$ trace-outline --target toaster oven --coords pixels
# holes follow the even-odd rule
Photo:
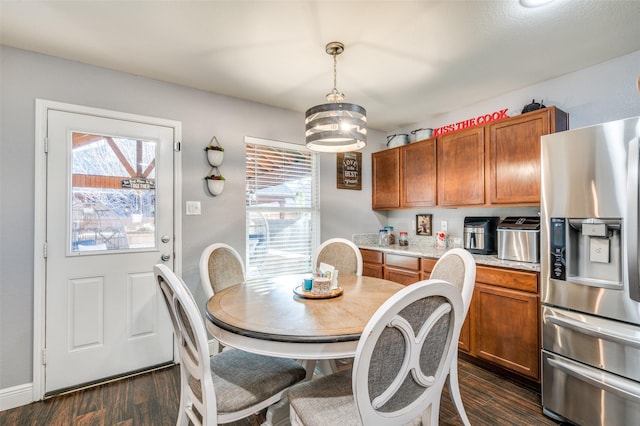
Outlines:
[[[498,249],[498,258],[501,259],[532,263],[540,263],[540,217],[506,217],[499,225],[497,229]]]

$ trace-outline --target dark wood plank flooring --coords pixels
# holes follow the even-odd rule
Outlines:
[[[81,426],[106,425],[131,426],[136,425],[175,425],[178,409],[180,380],[178,367],[174,366],[59,396],[13,409],[0,412],[0,426],[45,425],[77,425]],[[542,414],[540,394],[514,383],[464,360],[459,361],[459,377],[462,397],[468,417],[473,426],[520,425],[552,426],[559,424]],[[446,389],[441,401],[440,425],[462,425],[452,404]],[[264,419],[264,413],[259,413],[243,421],[233,423],[234,426],[258,426]]]

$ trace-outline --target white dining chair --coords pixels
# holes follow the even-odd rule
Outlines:
[[[451,283],[460,290],[463,302],[464,314],[464,319],[467,316],[474,291],[476,274],[476,265],[472,254],[467,250],[460,248],[455,248],[447,251],[436,263],[430,275],[430,279],[441,279]],[[452,362],[448,380],[448,386],[451,399],[462,421],[465,426],[471,426],[463,404],[459,388],[458,373],[458,348],[456,344],[456,362]]]
[[[339,272],[339,274],[353,274],[358,276],[362,276],[363,262],[361,253],[356,244],[346,238],[333,238],[325,241],[319,246],[315,253],[313,260],[313,264],[315,268],[319,268],[321,262],[334,266]],[[352,358],[346,358],[337,360],[320,360],[319,365],[320,371],[324,374],[337,371],[342,368],[348,368],[352,362]]]
[[[203,251],[200,257],[199,266],[200,280],[204,294],[207,300],[216,292],[233,285],[245,282],[245,270],[243,260],[239,254],[234,248],[227,244],[221,243],[215,243],[206,247]]]
[[[342,238],[333,238],[323,242],[318,248],[314,256],[313,263],[314,267],[318,268],[321,262],[334,266],[338,270],[340,274],[354,274],[360,276],[362,275],[362,256],[360,250],[352,241]]]
[[[272,357],[250,353],[236,349],[228,349],[210,358],[207,343],[207,335],[203,321],[194,299],[184,282],[165,265],[159,264],[154,267],[154,273],[171,318],[174,330],[175,343],[179,350],[181,384],[179,412],[176,425],[215,425],[240,420],[279,401],[286,393],[289,387],[305,378],[306,372],[302,366],[293,360]]]
[[[336,373],[294,385],[288,392],[290,407],[290,420],[293,425],[321,426],[330,425],[401,425],[419,421],[423,424],[437,426],[441,395],[451,363],[455,362],[456,348],[463,321],[463,305],[460,293],[453,285],[441,280],[424,280],[403,289],[389,298],[376,312],[366,326],[357,347],[353,370]]]
[[[210,299],[214,294],[232,285],[243,283],[245,280],[245,271],[244,264],[240,255],[234,248],[227,244],[221,243],[215,243],[206,247],[201,254],[199,263],[200,283],[206,300]],[[216,340],[212,340],[210,348],[211,355],[217,353],[223,350],[223,345]]]

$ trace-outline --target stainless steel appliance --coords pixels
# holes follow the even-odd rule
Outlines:
[[[496,253],[496,234],[499,217],[465,217],[464,222],[464,248],[472,253],[479,254],[483,254],[487,255]]]
[[[640,284],[638,231],[639,217],[640,117],[588,127],[541,137],[542,173],[541,291],[542,303],[542,400],[544,413],[559,420],[567,420],[583,426],[601,425],[614,426],[640,425]]]
[[[539,245],[540,243],[540,217],[507,217],[498,225],[497,232],[498,259],[510,260],[533,263],[539,263],[540,255]]]

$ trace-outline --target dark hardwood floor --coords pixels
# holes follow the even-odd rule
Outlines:
[[[175,425],[179,398],[179,368],[174,366],[59,396],[13,409],[0,412],[0,426],[26,425],[116,425],[121,426],[144,425]],[[461,359],[459,365],[459,380],[466,411],[472,425],[476,426],[517,425],[557,425],[558,423],[544,416],[542,412],[539,394]],[[440,425],[462,425],[445,389],[442,399],[440,415]],[[250,418],[232,425],[236,426],[257,426],[264,420],[264,413],[258,413]]]

